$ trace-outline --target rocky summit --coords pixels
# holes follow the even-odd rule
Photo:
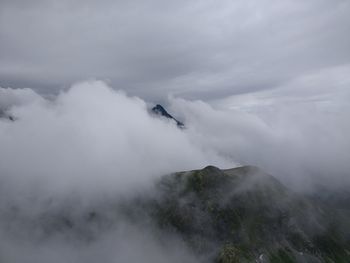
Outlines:
[[[159,116],[175,121],[175,122],[179,128],[183,128],[185,127],[183,123],[179,121],[167,112],[163,106],[159,104],[158,104],[152,108],[152,113],[153,113]]]

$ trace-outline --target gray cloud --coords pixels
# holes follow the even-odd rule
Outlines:
[[[149,1],[60,1],[3,1],[0,10],[0,86],[21,87],[25,86],[37,89],[42,93],[52,93],[78,80],[94,78],[110,81],[115,87],[146,98],[161,99],[170,93],[191,98],[200,98],[205,100],[222,97],[229,94],[242,93],[275,87],[307,72],[350,62],[350,39],[347,33],[350,26],[349,12],[350,5],[348,1],[328,1],[324,0],[298,1],[276,1],[272,0],[256,1],[177,1],[171,3],[157,0]]]

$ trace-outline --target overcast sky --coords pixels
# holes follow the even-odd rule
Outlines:
[[[106,81],[114,88],[126,90],[130,94],[153,100],[165,97],[170,94],[187,98],[204,100],[217,99],[231,95],[280,87],[304,74],[314,74],[325,68],[330,68],[350,63],[350,1],[344,0],[234,0],[221,1],[207,0],[181,0],[175,1],[153,0],[146,1],[136,0],[99,1],[91,0],[62,1],[46,0],[0,0],[0,86],[17,88],[30,87],[44,94],[49,94],[78,81],[89,79],[98,79]]]

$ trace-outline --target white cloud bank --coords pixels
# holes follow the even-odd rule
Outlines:
[[[15,104],[9,111],[18,120],[14,122],[0,121],[0,175],[17,183],[25,185],[34,183],[39,188],[49,187],[50,191],[57,190],[70,191],[78,189],[84,191],[112,191],[121,192],[133,186],[143,184],[158,176],[175,171],[200,167],[213,162],[221,166],[225,163],[209,151],[205,152],[194,146],[187,134],[176,128],[175,124],[165,122],[148,114],[146,103],[138,98],[127,97],[123,92],[115,91],[102,82],[97,81],[75,84],[69,91],[62,93],[51,102],[26,90],[0,90],[4,95],[2,100],[12,99],[16,102],[23,101],[28,102],[20,105]]]
[[[148,187],[155,179],[164,174],[180,170],[199,168],[213,162],[220,166],[229,163],[210,150],[205,151],[193,144],[187,134],[178,128],[175,123],[157,118],[149,113],[145,102],[140,99],[126,96],[123,92],[115,91],[102,82],[92,81],[75,85],[52,100],[47,100],[30,90],[0,89],[2,109],[15,118],[15,122],[5,118],[0,118],[0,261],[9,262],[121,262],[197,262],[197,259],[181,241],[175,236],[168,235],[160,237],[145,215],[141,215],[137,223],[131,223],[118,208],[119,198],[134,197],[142,187]],[[83,217],[95,209],[99,210],[103,220],[91,223]],[[75,220],[74,230],[66,225],[67,220]],[[91,231],[94,241],[85,241]]]
[[[121,91],[114,91],[104,83],[99,81],[84,82],[75,85],[52,100],[47,100],[30,90],[0,89],[0,107],[5,108],[18,119],[14,122],[0,120],[0,176],[8,178],[16,185],[36,184],[38,188],[48,188],[52,192],[58,191],[119,192],[127,191],[132,187],[143,185],[160,175],[176,171],[199,168],[211,164],[221,167],[235,166],[237,163],[257,165],[290,183],[304,186],[317,179],[331,179],[332,183],[349,182],[350,161],[350,107],[348,102],[350,98],[350,66],[347,65],[324,70],[298,78],[278,89],[236,96],[209,104],[202,101],[189,101],[178,98],[170,98],[169,110],[185,122],[187,129],[183,130],[177,129],[176,125],[152,116],[148,111],[145,101],[135,97],[129,97]]]
[[[28,89],[0,89],[0,109],[15,117],[15,122],[0,117],[0,259],[9,262],[58,262],[62,260],[80,262],[95,262],[99,260],[106,262],[179,262],[196,262],[196,257],[190,253],[176,237],[165,237],[166,242],[161,242],[149,225],[135,226],[115,215],[118,222],[106,233],[94,228],[98,233],[96,241],[88,244],[66,239],[65,233],[42,240],[34,235],[38,229],[42,231],[39,219],[44,215],[54,216],[69,209],[68,215],[82,214],[109,195],[134,193],[142,186],[146,186],[161,175],[175,171],[199,168],[211,164],[221,167],[234,166],[238,163],[257,165],[288,183],[300,189],[316,183],[325,182],[335,185],[349,186],[350,156],[350,90],[350,66],[327,69],[299,78],[278,89],[232,97],[209,104],[202,101],[189,101],[178,98],[170,98],[169,111],[185,122],[186,130],[178,129],[175,123],[153,116],[148,112],[146,103],[139,98],[129,97],[120,91],[116,91],[99,81],[79,83],[50,101]]]

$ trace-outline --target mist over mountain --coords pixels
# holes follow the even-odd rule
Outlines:
[[[179,0],[175,1],[153,0],[73,0],[0,0],[0,263],[179,263],[350,263],[350,1],[346,0]]]
[[[186,123],[186,129],[179,129],[177,121],[165,116],[161,112],[159,116],[149,111],[149,103],[111,88],[100,80],[75,84],[71,88],[55,97],[48,99],[28,89],[0,89],[3,116],[0,120],[0,231],[1,235],[0,258],[3,262],[94,262],[98,261],[113,262],[349,262],[349,233],[350,211],[348,190],[349,152],[347,108],[341,113],[324,115],[309,109],[306,123],[299,115],[293,117],[287,107],[278,106],[283,122],[271,121],[269,112],[217,108],[202,101],[189,101],[179,98],[169,97],[169,110]],[[240,166],[247,163],[251,166]]]
[[[319,197],[312,198],[302,194],[293,192],[273,177],[254,167],[247,166],[224,170],[211,166],[202,169],[166,175],[157,180],[151,189],[131,193],[127,198],[121,198],[116,195],[97,199],[87,204],[72,194],[66,195],[64,199],[35,198],[26,203],[30,208],[24,206],[18,198],[9,203],[7,199],[1,199],[1,260],[8,262],[40,262],[61,260],[79,262],[95,262],[99,260],[106,262],[135,262],[140,260],[147,262],[234,262],[348,262],[350,258],[350,207],[342,208],[331,206]],[[11,250],[26,250],[26,255]]]

